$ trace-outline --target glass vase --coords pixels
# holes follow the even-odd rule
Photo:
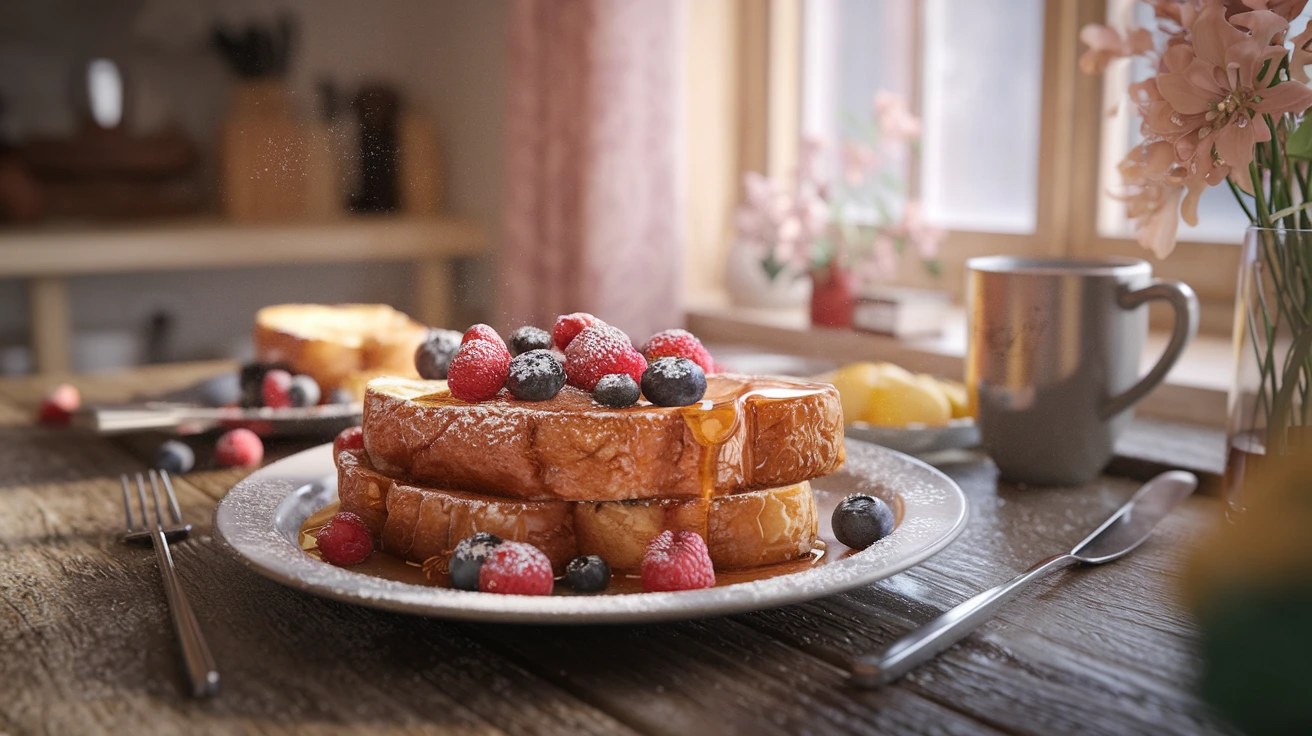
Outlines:
[[[1228,451],[1224,491],[1232,513],[1243,511],[1245,488],[1260,482],[1274,458],[1311,451],[1312,417],[1308,395],[1312,388],[1312,230],[1249,228],[1245,240],[1236,299],[1234,351],[1235,371],[1228,402]]]

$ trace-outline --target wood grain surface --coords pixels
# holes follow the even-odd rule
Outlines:
[[[295,592],[248,571],[208,534],[214,502],[246,472],[210,468],[208,453],[199,452],[200,469],[176,483],[184,512],[199,530],[174,550],[180,574],[221,667],[224,692],[209,702],[188,698],[153,554],[118,542],[122,519],[118,474],[145,469],[158,437],[107,439],[32,424],[30,417],[52,378],[0,383],[0,679],[0,733],[316,733],[560,733],[747,734],[840,733],[1209,734],[1230,732],[1191,692],[1198,663],[1195,625],[1176,597],[1188,545],[1220,511],[1217,499],[1196,497],[1165,520],[1150,543],[1118,564],[1069,571],[1034,586],[963,643],[884,691],[861,691],[845,685],[845,664],[852,656],[877,649],[945,609],[1075,542],[1137,488],[1137,481],[1107,475],[1081,489],[1019,489],[998,483],[991,463],[965,453],[941,466],[966,490],[973,511],[966,533],[947,550],[911,571],[849,594],[738,616],[647,626],[545,627],[459,624],[364,609]],[[77,380],[89,400],[108,401],[179,387],[231,366],[211,364],[154,368]],[[314,445],[314,441],[273,444],[268,460]]]

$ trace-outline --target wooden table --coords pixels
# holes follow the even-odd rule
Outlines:
[[[215,501],[244,474],[239,470],[201,470],[176,483],[186,513],[201,531],[175,550],[181,576],[215,651],[224,678],[222,696],[207,702],[187,698],[154,555],[120,544],[121,507],[118,474],[145,469],[149,442],[95,438],[31,424],[33,410],[51,378],[0,384],[0,733],[660,733],[664,734],[849,732],[1203,734],[1227,730],[1189,691],[1199,667],[1195,625],[1176,599],[1186,547],[1220,510],[1216,498],[1195,497],[1164,521],[1148,545],[1118,564],[1067,573],[1036,585],[961,645],[886,690],[871,692],[846,687],[844,665],[851,656],[876,649],[950,606],[1078,540],[1139,486],[1135,480],[1107,476],[1076,490],[1021,489],[998,483],[991,463],[971,455],[942,466],[968,494],[972,512],[967,530],[956,543],[923,565],[866,589],[785,608],[724,618],[649,626],[537,627],[459,624],[368,610],[292,591],[248,571],[207,533]],[[78,380],[88,400],[120,400],[136,391],[178,387],[216,370],[214,365],[155,368]],[[274,456],[300,450],[303,445],[275,445]]]

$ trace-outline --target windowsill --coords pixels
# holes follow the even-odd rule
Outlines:
[[[777,361],[787,361],[789,355],[806,360],[795,363],[804,371],[820,372],[838,364],[863,360],[886,360],[916,371],[952,377],[962,376],[966,346],[965,310],[954,308],[941,336],[902,339],[854,331],[811,326],[805,309],[757,309],[709,305],[690,307],[687,314],[688,328],[705,342],[728,346],[750,346],[755,350],[778,354]],[[1202,334],[1194,340],[1163,383],[1137,406],[1137,416],[1223,428],[1232,369],[1232,345],[1228,339]],[[1167,333],[1151,332],[1144,351],[1142,372],[1146,372],[1155,362],[1167,342]],[[734,362],[732,347],[725,362],[732,366]]]

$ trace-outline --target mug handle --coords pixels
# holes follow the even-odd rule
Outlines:
[[[1104,420],[1111,419],[1140,401],[1165,378],[1196,334],[1199,317],[1198,300],[1193,290],[1183,282],[1155,279],[1148,286],[1138,289],[1122,286],[1118,294],[1118,305],[1123,309],[1134,309],[1152,300],[1166,300],[1174,310],[1175,316],[1171,337],[1165,350],[1155,366],[1132,387],[1106,401],[1100,410]]]

